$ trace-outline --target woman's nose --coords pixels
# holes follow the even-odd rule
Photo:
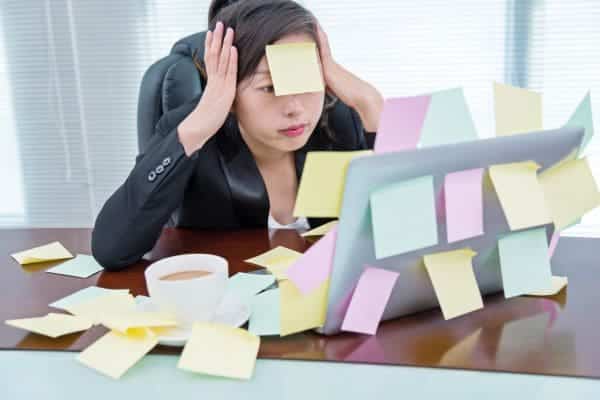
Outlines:
[[[301,101],[298,95],[286,95],[285,103],[284,108],[285,106],[285,114],[288,115],[293,115],[301,112],[303,108],[302,102]]]

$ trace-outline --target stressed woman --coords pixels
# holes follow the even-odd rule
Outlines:
[[[162,116],[151,141],[136,158],[135,166],[125,181],[106,202],[96,220],[92,238],[92,254],[106,269],[119,270],[137,261],[154,246],[164,226],[210,229],[236,229],[248,227],[308,228],[324,221],[293,217],[293,210],[306,153],[315,150],[343,151],[367,149],[366,136],[375,133],[384,99],[373,86],[355,76],[334,60],[325,34],[312,13],[292,0],[212,0],[202,60],[197,65],[206,83],[200,96]],[[325,90],[276,96],[265,50],[267,45],[314,42]]]

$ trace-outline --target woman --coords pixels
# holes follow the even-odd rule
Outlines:
[[[313,150],[356,150],[368,148],[364,136],[375,133],[384,99],[375,88],[352,74],[333,60],[327,39],[312,13],[291,0],[213,0],[209,13],[209,26],[204,45],[204,62],[199,68],[207,83],[202,94],[192,101],[166,113],[158,123],[152,140],[136,158],[135,166],[126,180],[107,201],[98,215],[92,235],[92,253],[99,263],[109,270],[118,270],[137,261],[153,247],[165,225],[181,227],[237,229],[246,227],[305,228],[318,225],[323,220],[294,219],[292,213],[306,152]],[[330,95],[322,92],[275,96],[265,54],[265,45],[308,41],[316,43],[323,78]]]

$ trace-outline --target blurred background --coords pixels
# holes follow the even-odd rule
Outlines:
[[[138,90],[143,74],[152,63],[168,54],[173,44],[180,38],[206,29],[209,0],[0,0],[0,166],[4,192],[0,198],[0,227],[91,227],[104,201],[124,180],[133,166],[137,151],[136,118]],[[448,88],[463,87],[480,137],[494,136],[492,81],[528,88],[543,93],[544,128],[556,128],[565,123],[587,92],[591,89],[596,129],[600,129],[600,120],[596,97],[600,90],[600,0],[452,0],[368,0],[300,0],[317,16],[328,35],[334,56],[345,67],[377,87],[385,97],[415,95]],[[585,216],[580,224],[566,231],[565,235],[600,236],[600,209]],[[586,150],[595,173],[600,177],[600,139],[596,136]]]

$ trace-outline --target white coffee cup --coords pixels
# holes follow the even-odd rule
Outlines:
[[[174,314],[181,325],[188,326],[195,322],[209,321],[213,318],[218,307],[224,296],[228,278],[228,263],[225,258],[210,254],[184,254],[165,258],[151,264],[145,271],[145,276],[148,292],[152,301],[162,311]],[[181,280],[167,280],[161,279],[168,275],[184,271],[210,271],[208,275]]]

